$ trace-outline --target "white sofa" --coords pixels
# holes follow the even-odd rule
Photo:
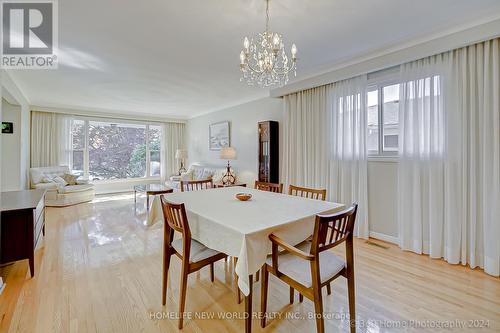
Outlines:
[[[214,183],[222,183],[222,178],[226,172],[227,168],[228,167],[222,166],[204,165],[200,163],[194,163],[189,166],[187,171],[179,176],[176,175],[171,177],[165,184],[175,189],[180,189],[180,181],[196,180],[200,180],[212,178]],[[232,172],[237,180],[237,175],[233,169],[231,169]]]
[[[90,201],[94,199],[95,194],[94,185],[88,183],[88,181],[79,179],[76,181],[77,185],[63,185],[52,181],[53,178],[57,176],[62,177],[66,174],[70,174],[69,166],[55,166],[53,167],[46,167],[30,168],[30,187],[33,189],[46,189],[45,204],[47,206],[58,207],[67,206]]]

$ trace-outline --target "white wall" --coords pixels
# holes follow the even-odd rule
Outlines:
[[[20,148],[21,146],[21,110],[20,106],[9,104],[6,100],[2,98],[3,122],[12,122],[14,130],[12,134],[1,134],[2,138],[1,173],[1,191],[12,191],[21,189],[21,152]]]
[[[397,191],[397,172],[398,166],[397,161],[393,160],[383,161],[385,160],[369,160],[368,165],[368,194],[369,210],[368,215],[370,230],[370,236],[376,238],[395,243],[397,243],[398,231],[397,215],[396,211]]]
[[[19,125],[13,130],[17,130],[20,135],[20,139],[18,149],[20,153],[19,158],[20,158],[19,167],[19,186],[17,189],[28,189],[28,170],[30,166],[30,111],[29,102],[17,84],[11,77],[7,71],[1,70],[2,97],[12,104],[20,105],[20,118]],[[2,171],[2,177],[5,172]]]
[[[237,160],[231,162],[232,167],[238,172],[239,180],[250,185],[257,179],[258,165],[258,121],[274,120],[280,122],[280,138],[282,132],[283,104],[281,98],[264,98],[258,100],[204,115],[190,119],[187,126],[188,158],[189,163],[200,162],[212,165],[216,165],[225,166],[227,162],[219,159],[219,151],[210,151],[208,143],[209,133],[209,124],[224,121],[230,121],[231,145],[237,149]]]

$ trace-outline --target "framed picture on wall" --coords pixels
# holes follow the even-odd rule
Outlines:
[[[225,122],[220,122],[209,125],[209,150],[219,150],[225,147],[230,147],[230,125],[229,121],[223,121]]]
[[[12,134],[13,132],[13,123],[11,122],[3,122],[1,123],[2,133]]]

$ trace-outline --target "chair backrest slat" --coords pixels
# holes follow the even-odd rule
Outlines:
[[[338,213],[327,215],[317,215],[316,217],[315,226],[311,248],[311,254],[315,255],[323,251],[330,249],[347,240],[348,237],[352,237],[353,233],[357,210],[358,205],[355,202],[352,206],[345,210]]]
[[[165,223],[165,227],[169,227],[174,230],[181,233],[184,238],[189,238],[190,240],[191,235],[186,212],[185,207],[183,203],[179,204],[172,203],[166,200],[164,196],[160,196]]]
[[[302,187],[297,186],[293,185],[289,185],[289,190],[288,194],[290,195],[303,197],[312,199],[325,201],[326,199],[326,189],[317,189]]]
[[[259,190],[277,193],[283,193],[283,184],[273,183],[256,181],[255,182],[254,188]]]
[[[187,191],[193,191],[206,189],[213,188],[213,180],[211,179],[206,179],[202,180],[195,180],[181,181],[180,183],[180,187],[182,192]]]

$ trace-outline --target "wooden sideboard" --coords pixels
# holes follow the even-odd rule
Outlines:
[[[37,245],[45,231],[45,208],[44,204],[45,190],[28,190],[24,191],[0,192],[0,210],[1,214],[0,221],[0,263],[6,263],[19,260],[28,259],[30,269],[31,277],[34,277],[34,252]]]

